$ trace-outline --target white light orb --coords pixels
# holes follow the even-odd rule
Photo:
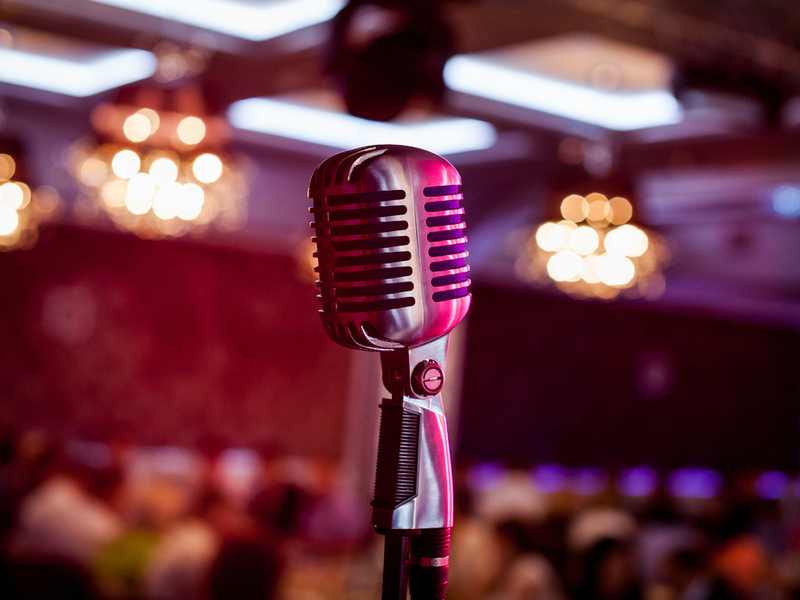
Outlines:
[[[128,196],[134,196],[143,199],[148,199],[152,205],[153,196],[156,192],[156,183],[151,176],[146,173],[136,173],[128,183]]]
[[[19,216],[15,209],[8,207],[10,206],[0,205],[0,235],[5,236],[12,234],[15,231],[19,224]]]
[[[149,172],[158,186],[163,186],[176,181],[178,174],[178,166],[174,161],[168,158],[163,157],[154,161],[151,165],[149,171]]]
[[[125,199],[125,206],[130,212],[136,215],[142,215],[148,212],[152,206],[153,197],[139,196],[129,193]]]
[[[196,219],[200,214],[204,201],[204,192],[202,188],[195,184],[189,183],[182,186],[182,192],[178,204],[177,211],[177,215],[180,219],[188,221]]]
[[[636,256],[636,253],[642,245],[643,241],[646,237],[641,230],[631,225],[623,225],[610,231],[606,236],[604,242],[605,249],[608,253],[620,256]]]
[[[601,282],[609,286],[620,287],[627,287],[632,281],[635,274],[635,267],[630,259],[624,256],[607,253],[603,253],[597,260],[596,269]]]
[[[177,128],[177,133],[178,137],[184,144],[191,145],[195,145],[204,139],[206,132],[206,126],[202,119],[191,116],[183,119],[179,124]]]
[[[566,244],[566,235],[563,229],[557,224],[550,222],[546,222],[537,229],[536,236],[537,245],[544,251],[553,252],[557,251]]]
[[[597,248],[599,244],[599,236],[597,232],[594,228],[587,226],[581,226],[571,233],[569,240],[571,249],[581,255],[588,255],[594,252]]]
[[[550,257],[547,264],[547,270],[550,277],[556,281],[568,281],[575,280],[580,277],[582,259],[580,255],[573,251],[569,250],[564,250]]]
[[[220,178],[223,168],[222,161],[215,154],[206,153],[197,157],[193,164],[193,172],[195,177],[200,181],[204,183],[212,183]]]
[[[102,199],[107,205],[113,208],[120,208],[125,206],[125,201],[128,191],[128,183],[122,180],[116,179],[105,184],[102,189]]]
[[[127,139],[133,142],[140,142],[145,140],[152,133],[153,129],[151,122],[146,115],[137,112],[127,117],[123,125],[123,132]]]
[[[180,183],[172,182],[161,187],[154,197],[153,204],[153,211],[156,216],[165,220],[175,218],[182,194],[182,187]]]
[[[144,108],[137,111],[137,114],[145,116],[149,120],[151,127],[150,131],[150,135],[156,132],[160,125],[160,118],[158,114],[154,109]]]
[[[22,188],[17,184],[13,182],[9,182],[0,186],[0,206],[7,207],[15,211],[21,207],[24,201],[24,194]]]
[[[105,180],[107,176],[107,167],[104,161],[97,157],[90,157],[83,162],[80,169],[80,175],[81,179],[86,185],[94,187],[99,187]]]
[[[597,270],[597,262],[599,257],[594,254],[590,254],[582,259],[580,275],[583,280],[591,284],[599,283],[601,280]]]
[[[121,150],[112,158],[112,169],[115,175],[123,179],[128,179],[137,174],[141,165],[141,161],[138,154],[131,150]]]

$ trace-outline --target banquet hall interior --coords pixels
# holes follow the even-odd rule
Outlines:
[[[4,0],[0,7],[0,598],[131,600],[365,600],[380,596],[384,546],[371,521],[383,384],[380,354],[334,344],[321,323],[308,181],[321,161],[346,149],[385,144],[419,147],[445,158],[461,175],[471,308],[450,333],[443,396],[452,460],[454,511],[447,596],[448,600],[789,600],[800,597],[800,13],[796,0],[199,0]]]

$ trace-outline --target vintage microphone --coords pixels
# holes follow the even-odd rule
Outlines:
[[[453,482],[447,430],[441,395],[449,333],[464,317],[470,305],[460,175],[450,163],[433,153],[407,146],[379,145],[347,151],[330,157],[316,168],[309,185],[315,236],[321,319],[329,338],[348,348],[381,351],[382,381],[392,397],[382,402],[372,523],[385,536],[383,600],[404,600],[408,584],[412,600],[439,600],[444,598],[449,560],[449,539],[453,518]]]

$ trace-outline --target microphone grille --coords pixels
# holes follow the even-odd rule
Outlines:
[[[466,239],[464,232],[465,224],[463,220],[464,209],[461,205],[461,185],[443,185],[423,188],[423,195],[426,199],[424,209],[428,215],[425,220],[427,230],[426,239],[431,244],[428,248],[428,255],[431,260],[429,267],[432,273],[431,286],[435,288],[447,287],[447,289],[433,293],[432,298],[435,303],[467,296],[469,292],[470,282],[468,278],[469,267],[466,258],[468,254],[465,247]]]

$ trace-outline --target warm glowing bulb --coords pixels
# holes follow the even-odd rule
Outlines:
[[[0,154],[0,180],[9,179],[13,176],[16,168],[15,162],[12,157],[6,154]]]
[[[207,153],[199,156],[195,159],[193,166],[193,172],[196,178],[203,183],[211,183],[219,179],[222,173],[223,166],[221,160],[214,154]]]
[[[601,282],[597,270],[597,261],[599,257],[595,254],[591,254],[582,258],[581,270],[580,275],[582,279],[588,283],[593,284]]]
[[[119,208],[125,206],[125,201],[128,190],[128,183],[122,180],[117,179],[107,183],[102,189],[102,199],[109,207]]]
[[[182,191],[177,208],[177,216],[183,220],[192,220],[197,218],[202,210],[204,199],[204,193],[202,188],[196,184],[189,183],[182,186]]]
[[[24,200],[24,196],[22,188],[17,184],[13,182],[9,182],[0,186],[0,205],[15,210],[19,209],[22,205]]]
[[[633,210],[630,202],[626,199],[622,197],[615,197],[608,201],[611,209],[610,223],[617,225],[620,225],[626,223],[631,219]]]
[[[99,187],[107,177],[107,167],[104,161],[96,157],[91,157],[86,159],[81,166],[80,173],[81,180],[88,186]]]
[[[139,110],[136,114],[142,115],[146,117],[150,123],[151,128],[150,131],[150,135],[156,132],[160,125],[160,118],[158,114],[154,109],[144,108]]]
[[[644,254],[647,250],[649,246],[649,241],[648,237],[644,231],[639,230],[640,236],[640,242],[638,247],[634,251],[629,253],[628,256],[633,257],[638,257]]]
[[[123,132],[127,139],[133,142],[140,142],[146,139],[153,131],[152,123],[148,117],[140,112],[137,112],[127,117],[123,125]]]
[[[566,235],[563,229],[557,224],[550,222],[546,222],[537,229],[536,236],[536,240],[539,247],[543,250],[550,252],[555,252],[565,245],[566,241]]]
[[[172,182],[161,187],[153,200],[153,211],[157,217],[165,220],[173,218],[176,216],[182,193],[182,187],[180,183]]]
[[[547,271],[551,278],[557,281],[570,281],[580,277],[582,261],[581,257],[576,252],[569,250],[564,250],[550,257],[547,264]]]
[[[635,274],[635,268],[632,262],[627,257],[608,253],[603,253],[597,260],[597,272],[599,277],[602,282],[609,286],[626,287],[632,280]]]
[[[131,150],[121,150],[116,154],[112,160],[112,170],[117,176],[123,179],[127,179],[132,177],[138,173],[141,162],[137,153]]]
[[[142,214],[148,210],[152,203],[152,198],[156,190],[156,183],[150,175],[144,173],[140,173],[132,177],[128,183],[126,200],[126,204],[130,209],[130,205],[127,199],[132,198],[136,200],[135,206],[141,207],[147,204],[147,208],[141,212],[131,211],[137,214]]]
[[[608,253],[621,256],[638,256],[645,251],[643,249],[638,255],[637,252],[642,246],[644,238],[644,248],[646,251],[646,235],[639,229],[631,225],[624,225],[609,232],[604,241],[604,247]]]
[[[0,205],[0,235],[6,236],[12,234],[16,229],[19,223],[19,216],[15,209],[5,205]]]
[[[194,145],[202,141],[206,133],[206,127],[204,122],[200,118],[191,116],[183,119],[179,124],[177,128],[177,133],[180,140],[185,144],[190,145]]]
[[[159,158],[152,163],[149,170],[150,175],[152,176],[157,185],[162,186],[176,181],[178,173],[178,167],[175,162],[168,158]]]
[[[573,194],[565,198],[561,204],[561,212],[564,218],[570,221],[577,223],[584,220],[587,217],[589,205],[585,198],[581,196]]]
[[[152,205],[152,199],[153,198],[133,195],[129,193],[125,199],[125,205],[131,213],[138,215],[142,215],[148,212]]]
[[[595,251],[599,244],[599,235],[593,228],[586,226],[580,226],[569,237],[570,247],[576,252],[581,255],[588,255]]]

